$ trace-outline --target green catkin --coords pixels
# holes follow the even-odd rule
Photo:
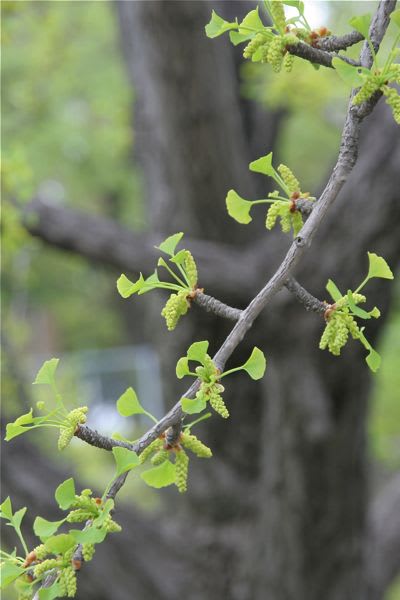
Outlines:
[[[390,87],[386,85],[382,86],[382,90],[386,98],[386,103],[392,108],[393,116],[396,122],[396,123],[400,124],[400,96],[395,88]]]
[[[76,425],[85,423],[87,419],[86,415],[88,411],[88,407],[86,406],[82,406],[71,411],[67,416],[67,421],[69,421],[71,425]]]
[[[67,517],[67,522],[72,523],[83,522],[93,518],[93,512],[86,511],[81,509],[77,509],[70,512]]]
[[[367,79],[358,92],[354,97],[352,103],[354,105],[358,105],[369,99],[375,92],[379,90],[382,82],[380,77],[376,75],[370,75]]]
[[[189,457],[183,449],[177,452],[175,458],[175,465],[176,475],[175,482],[178,489],[180,493],[186,492],[187,488],[187,481],[188,471]]]
[[[344,296],[341,298],[335,303],[336,309],[339,309],[344,307],[348,307],[348,300],[347,296]],[[366,302],[366,298],[363,294],[357,293],[353,293],[353,300],[356,305],[362,303]]]
[[[154,454],[154,455],[151,460],[151,462],[154,466],[158,466],[162,464],[167,460],[169,459],[169,454],[170,454],[168,450],[163,449]]]
[[[229,412],[220,394],[218,393],[211,392],[209,400],[210,404],[214,410],[224,418],[228,418],[229,416]]]
[[[39,545],[33,549],[34,554],[35,553],[37,560],[42,561],[45,559],[45,558],[49,553],[46,548],[44,544],[41,544]]]
[[[292,225],[291,214],[288,209],[287,213],[281,214],[281,223],[280,221],[282,232],[285,233],[289,233]]]
[[[44,573],[59,566],[59,559],[48,559],[41,562],[34,566],[34,577],[37,578],[41,577]]]
[[[182,290],[175,294],[171,294],[164,307],[162,310],[161,315],[165,318],[167,327],[169,331],[174,330],[181,316],[185,315],[187,313],[189,306],[187,299],[188,290]]]
[[[335,311],[329,318],[321,338],[319,346],[322,350],[327,348],[334,355],[339,357],[341,350],[345,345],[347,343],[349,334],[351,335],[354,340],[359,339],[361,332],[353,316],[347,312]]]
[[[285,53],[283,60],[283,66],[286,72],[291,72],[293,67],[294,57],[293,55],[288,52]]]
[[[79,509],[93,513],[97,514],[99,507],[94,498],[91,498],[86,495],[80,494],[82,495],[76,495],[73,503],[70,508],[73,509]]]
[[[279,72],[281,69],[283,59],[284,39],[280,36],[275,36],[271,41],[268,47],[267,60],[272,67],[275,72]]]
[[[349,332],[354,340],[359,339],[361,333],[359,328],[355,320],[352,315],[345,315],[345,321]]]
[[[338,356],[341,350],[345,345],[348,339],[348,330],[345,322],[341,315],[338,315],[335,320],[336,320],[335,335],[332,339],[329,346],[331,353]]]
[[[77,587],[76,574],[72,566],[68,566],[63,569],[60,578],[60,583],[62,579],[65,587],[66,595],[69,597],[74,597],[77,591]]]
[[[76,429],[79,424],[84,424],[87,419],[86,414],[88,411],[88,407],[84,406],[73,410],[68,414],[65,421],[65,425],[60,427],[60,432],[58,440],[58,449],[61,451],[65,449],[69,444],[74,436]]]
[[[400,84],[400,64],[398,63],[392,63],[390,67],[391,74],[390,81],[391,81],[395,83]]]
[[[261,46],[260,51],[260,59],[262,63],[267,63],[268,61],[268,53],[269,47],[271,40],[268,40]]]
[[[277,169],[287,187],[291,193],[298,191],[300,191],[300,184],[299,182],[293,173],[290,168],[283,164],[280,164]]]
[[[298,236],[297,235],[303,226],[303,221],[302,214],[297,209],[295,212],[291,213],[291,217],[293,232],[294,236]]]
[[[282,2],[277,0],[272,0],[269,4],[270,9],[272,18],[274,23],[280,31],[284,31],[286,26],[286,21],[284,8]]]
[[[188,280],[192,288],[196,287],[198,279],[197,267],[193,257],[190,251],[186,251],[184,265],[184,269],[188,278]]]
[[[162,439],[157,438],[156,440],[155,440],[148,446],[143,450],[139,456],[140,463],[143,464],[153,453],[157,452],[163,448],[163,443],[164,443]]]
[[[281,201],[277,201],[273,203],[272,203],[267,213],[266,222],[266,228],[269,230],[273,230],[271,229],[275,226],[281,207],[282,203]]]
[[[110,515],[107,515],[107,516],[104,521],[103,526],[108,533],[112,533],[119,532],[122,530],[121,526],[112,519]]]
[[[327,348],[331,340],[335,334],[335,324],[334,322],[331,318],[326,325],[321,337],[319,345],[319,349],[323,350]]]
[[[62,573],[61,572],[58,582],[60,590],[60,598],[61,596],[63,598],[67,596],[67,587],[65,579]]]
[[[181,435],[181,443],[189,450],[201,458],[209,458],[212,456],[212,452],[210,448],[209,448],[198,439],[195,435],[183,432]]]
[[[82,545],[82,552],[83,558],[85,562],[89,562],[92,559],[95,552],[95,548],[94,544],[92,544],[86,543]]]
[[[60,432],[58,440],[58,449],[61,451],[65,449],[69,444],[74,436],[75,431],[76,427],[69,425],[68,427],[62,426],[60,428]]]
[[[247,59],[250,59],[253,55],[265,42],[265,36],[259,33],[246,45],[243,51],[243,57]]]

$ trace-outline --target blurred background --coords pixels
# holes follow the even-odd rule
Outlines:
[[[144,407],[160,418],[188,387],[174,378],[176,361],[192,341],[208,339],[214,352],[232,327],[195,306],[171,334],[159,315],[167,296],[161,293],[122,301],[115,288],[118,275],[151,274],[158,256],[153,246],[172,233],[185,231],[184,246],[193,251],[205,291],[234,306],[244,307],[280,264],[290,241],[279,232],[265,232],[263,209],[246,228],[229,219],[223,201],[230,187],[246,198],[265,197],[270,181],[248,171],[248,163],[273,149],[276,164],[287,163],[313,196],[322,190],[336,158],[348,93],[335,73],[295,59],[293,72],[276,74],[267,66],[247,63],[226,39],[207,40],[203,30],[213,8],[228,21],[253,9],[252,2],[189,2],[1,1],[2,16],[2,355],[3,425],[47,397],[47,391],[30,385],[44,359],[60,357],[58,381],[68,406],[89,405],[89,425],[108,435],[117,432],[133,440],[150,425],[143,419],[122,419],[115,409],[115,401],[128,386],[134,386]],[[317,349],[324,322],[307,312],[282,290],[232,357],[232,366],[247,358],[254,344],[263,349],[269,362],[265,380],[256,383],[236,374],[225,390],[232,417],[225,423],[217,416],[198,426],[198,436],[211,446],[215,457],[208,463],[192,461],[188,493],[183,498],[173,490],[154,491],[132,474],[119,496],[117,519],[125,529],[107,539],[80,575],[77,598],[164,600],[183,594],[190,599],[330,600],[400,598],[400,454],[399,285],[381,280],[370,284],[368,298],[382,310],[383,317],[366,329],[383,357],[379,374],[370,376],[362,348],[351,342],[339,359]],[[342,290],[358,285],[367,269],[367,250],[383,255],[396,272],[399,255],[399,134],[388,107],[382,102],[363,126],[358,164],[295,276],[310,292],[324,300],[326,279],[333,278]],[[59,515],[53,496],[56,485],[70,474],[100,495],[114,469],[109,455],[75,440],[63,454],[55,452],[56,436],[33,433],[3,444],[3,496],[10,495],[16,507],[29,506],[26,530],[37,514],[51,520]],[[338,35],[347,31],[351,15],[375,11],[377,2],[306,2],[306,15],[313,27],[326,25]],[[5,545],[15,542],[4,532]]]

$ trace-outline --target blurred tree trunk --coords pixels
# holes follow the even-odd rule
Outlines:
[[[256,344],[266,352],[269,362],[265,381],[256,384],[239,375],[233,377],[226,390],[231,417],[227,422],[215,416],[199,428],[199,435],[211,445],[215,457],[209,462],[192,460],[188,495],[178,498],[174,490],[165,492],[165,509],[161,518],[148,520],[134,511],[122,517],[126,524],[121,538],[105,543],[95,561],[84,569],[77,598],[163,600],[182,596],[195,600],[264,600],[351,600],[367,598],[367,586],[372,600],[381,598],[386,581],[377,589],[369,580],[365,560],[368,489],[365,426],[370,377],[360,349],[353,343],[339,360],[317,350],[322,322],[282,292],[259,320],[231,361],[238,365]],[[259,248],[254,257],[261,287],[282,259],[289,239],[276,232],[266,234],[262,220],[245,228],[227,217],[223,201],[229,187],[250,198],[268,184],[248,173],[247,163],[275,146],[279,117],[270,113],[250,119],[251,111],[240,99],[234,55],[225,39],[207,40],[203,31],[212,7],[208,2],[116,2],[123,50],[136,92],[135,149],[144,172],[151,230],[167,235],[181,230],[200,239],[236,243],[245,253],[250,246]],[[310,291],[323,298],[327,277],[337,278],[343,290],[360,279],[366,264],[366,249],[383,254],[393,265],[399,253],[400,239],[392,224],[399,216],[397,170],[399,162],[399,143],[391,115],[383,105],[367,123],[355,172],[314,243],[297,277]],[[173,334],[166,331],[159,317],[161,297],[150,301],[147,317],[149,336],[161,351],[167,400],[171,405],[186,389],[172,377],[176,360],[193,340],[209,339],[214,352],[232,326],[194,307]],[[257,290],[239,270],[236,290],[221,299],[244,307]],[[387,312],[390,286],[381,280],[375,301]],[[248,3],[222,3],[223,9],[240,14]]]

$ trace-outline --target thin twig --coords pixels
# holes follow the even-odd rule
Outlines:
[[[324,313],[328,305],[313,296],[306,290],[291,276],[285,283],[286,288],[294,295],[299,302],[303,304],[307,311],[311,311],[319,313]]]
[[[88,427],[84,425],[79,425],[75,432],[75,436],[84,441],[90,445],[96,447],[109,451],[111,451],[113,447],[117,446],[126,448],[131,450],[134,446],[128,442],[126,442],[107,437]]]
[[[215,298],[199,291],[194,297],[194,301],[208,312],[212,312],[217,315],[231,320],[237,321],[240,317],[242,313],[242,310],[231,307],[221,302]]]
[[[309,45],[303,42],[300,42],[286,46],[289,53],[295,56],[299,57],[312,63],[327,67],[332,69],[332,62],[333,58],[337,57],[350,64],[358,66],[358,62],[346,56],[331,53]]]

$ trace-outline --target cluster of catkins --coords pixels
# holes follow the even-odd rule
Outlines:
[[[344,297],[326,311],[326,325],[320,341],[319,348],[323,350],[327,348],[334,356],[339,356],[342,348],[344,347],[350,334],[354,340],[359,339],[361,332],[354,318],[349,312],[349,308],[347,305],[347,298]],[[353,298],[355,305],[366,301],[365,295],[354,293]]]
[[[269,231],[275,226],[278,216],[280,219],[280,224],[283,232],[287,233],[292,229],[295,237],[303,226],[303,220],[301,212],[296,207],[296,200],[300,198],[308,198],[310,194],[301,192],[299,182],[291,170],[286,165],[280,164],[277,169],[283,181],[291,194],[290,201],[277,200],[271,204],[266,217],[266,227]],[[274,191],[269,196],[271,197],[278,196],[280,192]]]
[[[196,368],[195,371],[201,382],[200,387],[196,394],[196,398],[210,403],[211,407],[224,418],[229,418],[229,412],[221,395],[225,388],[218,381],[220,373],[209,355],[205,354],[203,365]]]
[[[185,257],[182,266],[186,274],[191,289],[183,289],[176,293],[171,294],[166,303],[161,313],[161,315],[165,318],[167,327],[169,331],[174,330],[181,316],[184,316],[187,312],[190,306],[189,295],[196,288],[198,276],[196,264],[190,251],[186,250],[185,253]]]
[[[38,579],[42,578],[48,572],[54,569],[58,571],[58,581],[60,588],[61,597],[74,597],[77,589],[76,572],[73,559],[74,548],[68,549],[65,553],[54,558],[48,558],[49,553],[43,543],[32,550],[29,556],[29,563],[33,565],[33,578]]]
[[[174,443],[170,444],[164,434],[151,443],[140,455],[140,462],[143,463],[152,455],[151,462],[154,466],[162,465],[166,460],[170,460],[171,455],[175,455],[175,483],[180,493],[184,493],[187,489],[187,482],[189,459],[185,449],[189,450],[195,454],[198,458],[210,458],[212,455],[211,449],[204,444],[194,435],[184,431],[179,434],[178,440]]]
[[[66,448],[69,444],[72,439],[79,424],[84,424],[87,418],[86,415],[88,411],[88,406],[84,406],[75,409],[70,412],[67,416],[64,423],[60,428],[60,434],[58,440],[58,448],[60,451]]]
[[[400,84],[400,64],[392,64],[390,67],[390,75],[389,79],[383,74],[377,71],[369,75],[353,99],[353,105],[359,105],[370,99],[373,94],[380,91],[385,95],[387,104],[391,107],[395,121],[400,124],[400,97],[396,89],[387,85],[389,81],[395,83]]]
[[[400,124],[400,96],[395,88],[385,85],[381,87],[383,93],[386,97],[386,102],[392,109],[393,116],[396,122],[396,123]]]
[[[32,573],[33,579],[40,579],[48,572],[54,569],[58,571],[58,581],[60,588],[61,597],[74,597],[77,589],[76,578],[76,572],[80,567],[79,561],[74,561],[74,554],[75,548],[69,548],[65,553],[55,556],[47,549],[45,544],[40,544],[31,551],[26,559],[25,566],[32,566]],[[100,515],[102,508],[102,502],[100,498],[92,498],[92,491],[89,489],[84,489],[81,494],[76,496],[66,520],[70,523],[82,522],[94,519]],[[121,527],[113,520],[109,513],[103,521],[102,526],[108,533],[117,532],[121,531]],[[94,544],[88,543],[82,544],[82,556],[85,561],[90,561],[95,553]]]
[[[67,516],[67,522],[72,523],[83,522],[97,518],[100,514],[102,509],[102,502],[101,498],[93,498],[91,489],[84,489],[80,495],[76,495],[74,503],[69,507],[72,509]],[[110,517],[112,516],[108,514],[103,521],[102,526],[108,533],[119,532],[121,531],[121,527]]]
[[[293,56],[288,53],[286,47],[288,45],[297,43],[298,40],[295,35],[283,33],[280,35],[272,35],[266,30],[265,34],[261,33],[257,34],[247,45],[244,49],[243,54],[244,58],[250,59],[259,49],[261,62],[270,64],[275,72],[279,72],[283,64],[287,72],[291,70],[293,62]],[[286,21],[283,3],[279,1],[270,2],[270,8],[273,21],[277,31],[286,32]]]
[[[286,71],[290,72],[293,65],[294,56],[287,51],[286,46],[296,44],[298,40],[295,35],[289,34],[269,36],[259,33],[250,41],[244,49],[243,54],[244,58],[251,59],[256,51],[260,50],[260,61],[263,63],[269,63],[275,72],[279,72],[283,66]]]

